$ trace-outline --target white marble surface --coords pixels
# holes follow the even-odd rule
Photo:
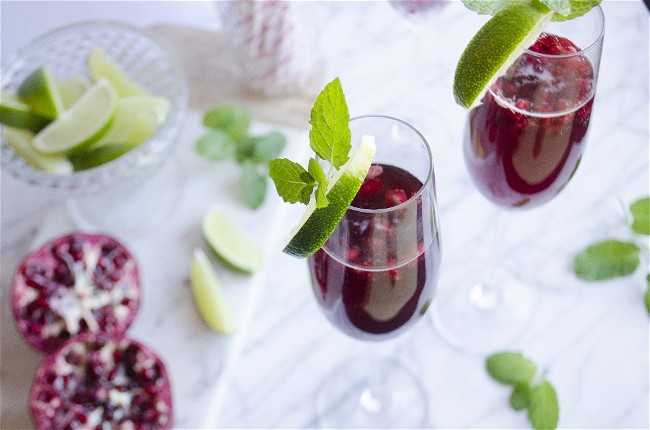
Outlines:
[[[317,389],[328,372],[363,347],[334,330],[321,314],[311,295],[305,262],[281,254],[281,240],[300,210],[271,197],[259,211],[245,210],[233,192],[238,172],[234,165],[215,166],[194,156],[191,145],[201,132],[200,112],[189,111],[175,157],[185,174],[184,195],[173,217],[158,231],[124,237],[139,258],[143,273],[144,303],[129,334],[150,344],[168,364],[173,383],[177,428],[311,428],[319,426],[314,402]],[[627,238],[620,206],[649,193],[649,53],[648,12],[640,1],[605,1],[606,31],[599,84],[588,145],[579,170],[562,194],[545,206],[513,216],[506,242],[507,263],[531,283],[536,295],[535,317],[522,338],[511,346],[539,363],[555,386],[561,403],[559,428],[649,428],[649,323],[642,301],[648,254],[635,276],[594,285],[576,280],[569,268],[572,256],[590,242],[613,236]],[[422,58],[413,58],[418,51],[411,28],[384,2],[316,2],[300,4],[319,27],[327,79],[340,75],[352,115],[374,112],[403,117],[420,129],[433,146],[445,256],[442,270],[463,259],[468,248],[480,242],[488,226],[489,204],[473,189],[462,163],[460,142],[466,113],[454,104],[451,89],[455,60],[483,20],[453,3],[420,32]],[[484,357],[464,354],[443,341],[427,317],[414,330],[385,348],[419,376],[428,397],[426,428],[529,428],[526,416],[509,408],[507,390],[491,381],[484,369]],[[12,274],[23,254],[47,238],[73,228],[62,202],[21,184],[2,171],[1,181],[1,344],[0,381],[2,409],[0,428],[31,428],[26,398],[34,371],[42,358],[23,343],[13,326],[9,298]],[[214,335],[201,324],[187,286],[188,266],[192,248],[202,246],[198,222],[204,210],[218,203],[258,240],[269,258],[266,270],[251,278],[219,270],[241,325],[230,339]],[[74,20],[108,16],[147,26],[162,22],[218,29],[217,17],[210,2],[126,2],[114,7],[105,2],[3,2],[1,6],[2,58],[43,30]],[[307,124],[304,130],[282,128],[291,140],[286,154],[305,155]],[[257,123],[258,130],[281,127]]]

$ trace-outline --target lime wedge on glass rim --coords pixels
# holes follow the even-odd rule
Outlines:
[[[300,221],[290,234],[283,252],[296,257],[305,258],[311,255],[323,246],[336,228],[362,185],[376,153],[375,141],[373,136],[363,135],[359,146],[346,163],[338,170],[329,183],[326,195],[329,205],[317,209],[315,199],[312,198],[306,208]]]
[[[72,153],[80,151],[98,139],[109,127],[117,105],[117,97],[109,81],[102,79],[88,89],[73,106],[36,135],[33,141],[33,145],[36,150],[48,154]]]
[[[200,314],[206,324],[214,331],[220,334],[229,334],[236,330],[236,324],[222,288],[219,282],[213,266],[206,254],[199,248],[194,250],[190,271],[190,282],[195,301]]]
[[[483,25],[469,43],[460,57],[455,73],[453,91],[456,102],[464,108],[469,109],[478,106],[491,85],[507,70],[528,47],[532,45],[541,33],[544,27],[551,19],[554,13],[547,8],[527,3],[509,7],[498,12],[487,22]]]
[[[259,270],[263,265],[265,260],[264,256],[259,249],[255,247],[253,242],[238,228],[224,212],[214,207],[204,215],[202,222],[202,229],[203,235],[208,244],[217,256],[221,258],[224,263],[233,268],[242,272],[249,273],[253,273]]]

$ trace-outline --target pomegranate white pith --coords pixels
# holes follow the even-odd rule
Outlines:
[[[29,344],[43,352],[52,352],[70,338],[83,333],[100,331],[112,334],[124,333],[134,319],[140,300],[139,276],[136,261],[126,247],[113,238],[100,234],[72,233],[57,238],[43,245],[40,249],[26,257],[20,265],[14,277],[12,300],[12,305],[18,329]]]

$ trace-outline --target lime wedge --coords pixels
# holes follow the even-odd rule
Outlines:
[[[264,256],[234,223],[221,211],[217,209],[211,209],[204,215],[202,223],[202,231],[205,239],[217,256],[219,256],[226,264],[235,269],[247,273],[253,273],[259,270],[263,265],[265,260]]]
[[[127,97],[119,100],[114,118],[109,129],[106,132],[94,145],[99,146],[107,144],[122,144],[134,147],[146,141],[164,122],[167,117],[170,107],[170,103],[166,98],[149,95]]]
[[[14,95],[6,91],[0,92],[0,123],[4,124],[11,127],[37,132],[46,126],[51,120],[32,111],[29,106],[23,103]]]
[[[202,250],[197,248],[194,251],[191,263],[190,277],[190,281],[194,297],[200,314],[206,324],[214,331],[220,334],[229,334],[235,331],[236,325],[234,318],[227,303],[225,295],[215,273],[214,268],[206,255]]]
[[[3,127],[3,135],[8,144],[13,148],[15,152],[34,168],[50,173],[64,175],[71,174],[73,170],[73,166],[69,160],[63,155],[50,155],[42,154],[35,150],[32,145],[33,135],[30,131],[8,127]]]
[[[301,258],[308,257],[322,247],[334,231],[362,185],[376,152],[376,148],[373,136],[363,135],[359,146],[350,158],[336,173],[329,184],[326,196],[329,203],[326,207],[316,208],[315,198],[311,200],[307,206],[301,220],[291,233],[283,250],[286,253]]]
[[[55,119],[63,112],[64,108],[57,86],[47,67],[43,66],[31,73],[21,84],[18,89],[17,94],[18,98],[38,114],[51,119]]]
[[[461,56],[456,68],[453,89],[455,99],[458,104],[470,110],[480,104],[489,87],[508,69],[527,47],[531,46],[541,33],[543,28],[554,14],[543,6],[537,7],[533,3],[513,6],[502,10],[492,17],[477,33],[468,44]]]
[[[79,75],[74,75],[70,77],[59,81],[58,80],[57,84],[63,105],[65,109],[69,109],[82,95],[89,87],[90,83],[83,77]]]
[[[88,57],[87,62],[92,79],[97,81],[103,78],[108,79],[113,85],[119,98],[125,97],[148,94],[148,91],[141,87],[128,76],[123,70],[102,48],[95,46],[91,51]]]
[[[68,157],[76,171],[90,169],[113,160],[119,157],[132,149],[134,146],[122,144],[108,144],[100,146],[92,146],[91,148],[69,155]]]
[[[117,105],[117,97],[110,83],[106,80],[102,79],[88,89],[76,103],[67,111],[36,135],[33,141],[33,145],[37,150],[48,154],[77,152],[98,139],[109,127]]]

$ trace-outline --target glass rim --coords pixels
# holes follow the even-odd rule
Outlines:
[[[524,49],[524,53],[530,55],[542,58],[558,58],[556,59],[570,58],[583,55],[595,49],[600,45],[602,45],[604,39],[605,25],[605,19],[604,14],[600,5],[598,5],[593,9],[597,15],[597,18],[599,29],[597,34],[593,41],[585,47],[581,47],[580,51],[566,54],[546,54],[530,50],[530,46]],[[577,17],[579,18],[583,17],[587,14]],[[569,23],[571,20],[562,22]]]
[[[421,132],[409,123],[401,119],[389,115],[377,114],[368,114],[351,117],[349,121],[350,123],[356,120],[372,118],[387,119],[405,126],[416,134],[424,145],[429,160],[429,164],[426,177],[418,191],[405,201],[397,205],[388,208],[370,209],[356,207],[350,204],[347,209],[355,212],[372,214],[385,213],[389,213],[406,207],[413,203],[417,198],[421,196],[433,180],[434,173],[433,158],[431,148],[428,142]]]

